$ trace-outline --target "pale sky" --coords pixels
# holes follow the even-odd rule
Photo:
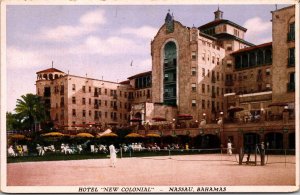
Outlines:
[[[98,6],[68,5],[59,6],[49,5],[8,5],[6,14],[7,20],[7,67],[7,111],[13,111],[15,107],[17,98],[26,93],[35,93],[36,72],[44,69],[51,68],[51,62],[54,61],[54,67],[67,73],[69,69],[71,75],[86,76],[99,79],[103,76],[105,80],[119,82],[125,80],[130,76],[145,71],[151,70],[151,64],[150,43],[158,30],[164,23],[165,17],[169,8],[174,15],[174,19],[189,27],[195,26],[197,27],[214,20],[214,13],[217,9],[217,5],[134,5],[106,5]],[[265,43],[272,40],[271,11],[275,10],[275,5],[220,5],[220,9],[224,12],[223,17],[247,28],[246,40],[255,44]],[[278,5],[279,9],[285,5]],[[133,60],[133,66],[130,65]]]

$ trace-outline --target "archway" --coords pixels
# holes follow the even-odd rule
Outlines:
[[[201,137],[201,143],[200,148],[209,149],[216,148],[220,148],[220,140],[218,136],[216,135],[211,134],[207,134],[202,136]]]
[[[265,143],[268,144],[268,149],[282,149],[283,147],[283,134],[281,133],[275,132],[277,133],[273,132],[270,132],[265,135]]]
[[[255,151],[255,147],[257,143],[258,145],[260,141],[260,135],[256,133],[245,133],[243,136],[244,144],[244,148],[246,152],[250,150],[250,152],[251,152]]]
[[[289,144],[288,145],[289,149],[295,149],[295,133],[290,133],[288,136],[288,142]]]
[[[138,113],[135,113],[134,118],[141,119],[142,116],[140,112],[136,112]]]

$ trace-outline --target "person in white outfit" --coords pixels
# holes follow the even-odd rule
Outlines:
[[[116,165],[116,152],[115,148],[113,144],[112,143],[109,147],[110,155],[111,167],[115,167]]]
[[[228,140],[227,147],[227,153],[230,155],[232,155],[232,144],[230,140]]]

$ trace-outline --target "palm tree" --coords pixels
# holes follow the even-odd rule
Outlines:
[[[44,105],[43,105],[39,96],[29,93],[30,94],[23,95],[22,94],[21,99],[17,99],[17,104],[15,109],[16,113],[20,115],[22,119],[23,122],[28,121],[29,125],[29,129],[33,130],[35,122],[41,122],[45,121],[47,117],[46,114]]]

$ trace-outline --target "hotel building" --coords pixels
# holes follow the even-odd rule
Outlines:
[[[255,45],[244,40],[247,29],[229,20],[223,19],[223,12],[217,9],[214,20],[199,27],[188,27],[175,20],[171,13],[167,13],[164,23],[158,31],[151,43],[152,70],[129,77],[128,80],[118,83],[67,74],[53,68],[37,72],[37,94],[42,96],[50,113],[51,119],[57,127],[71,130],[89,127],[95,127],[102,129],[112,125],[116,127],[137,125],[135,129],[140,133],[145,134],[151,132],[165,136],[172,135],[190,136],[194,138],[192,144],[198,147],[219,147],[226,144],[229,138],[236,147],[256,144],[262,141],[270,143],[270,148],[295,148],[295,9],[294,5],[272,12],[272,42]],[[157,123],[158,118],[161,124],[157,129],[153,128]]]

